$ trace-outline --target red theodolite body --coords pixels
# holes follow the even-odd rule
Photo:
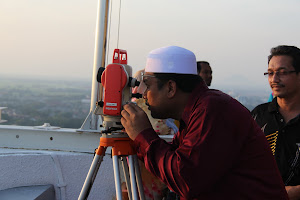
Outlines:
[[[97,106],[101,108],[97,110],[95,114],[103,115],[103,125],[106,130],[113,127],[122,127],[120,122],[122,106],[130,101],[132,97],[131,87],[138,86],[139,82],[135,79],[131,77],[132,75],[132,70],[131,66],[127,65],[127,53],[125,50],[115,49],[113,57],[113,63],[106,66],[106,68],[101,67],[98,72],[97,79],[103,86],[103,95],[100,96],[103,100],[98,101]]]
[[[128,83],[128,75],[124,68],[125,67],[121,64],[111,64],[106,67],[101,77],[101,82],[103,86],[104,90],[104,97],[103,114],[108,115],[119,115],[121,114],[121,110],[123,97],[123,90]]]

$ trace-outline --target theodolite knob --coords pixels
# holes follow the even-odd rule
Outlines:
[[[104,73],[105,68],[104,67],[100,67],[98,70],[97,76],[97,80],[100,84],[101,82],[101,78],[103,71]]]
[[[97,104],[95,105],[102,107],[103,107],[104,103],[103,101],[99,101],[95,103]]]

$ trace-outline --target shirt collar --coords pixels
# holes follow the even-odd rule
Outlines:
[[[270,101],[270,104],[268,106],[268,110],[270,113],[273,112],[279,113],[279,106],[277,102],[277,97],[276,97],[274,98],[273,99],[271,103]],[[289,121],[291,122],[288,122],[288,123],[296,121],[300,120],[300,114],[299,114],[293,119]]]
[[[185,107],[181,118],[181,123],[179,124],[185,126],[187,124],[190,117],[192,111],[196,102],[200,96],[204,94],[205,91],[209,90],[207,86],[204,82],[205,81],[201,81],[194,89],[190,95],[188,101],[188,102]]]
[[[270,102],[270,104],[268,106],[268,111],[271,112],[278,112],[279,110],[277,101],[277,97],[273,98],[272,102]]]

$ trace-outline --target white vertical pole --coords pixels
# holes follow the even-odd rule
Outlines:
[[[103,89],[101,85],[97,81],[97,73],[99,68],[101,67],[105,67],[106,46],[107,42],[107,32],[108,18],[109,4],[109,0],[99,0],[98,3],[97,19],[95,37],[94,61],[93,68],[92,86],[91,95],[91,99],[90,112],[88,116],[83,124],[81,128],[81,131],[88,130],[99,130],[99,128],[100,124],[98,124],[98,120],[99,116],[98,116],[93,113],[96,106],[96,102],[101,99],[102,97],[102,91]],[[100,98],[99,100],[98,98],[98,93]]]

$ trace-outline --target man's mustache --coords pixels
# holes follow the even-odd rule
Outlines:
[[[271,88],[275,87],[279,87],[277,86],[281,87],[285,87],[285,85],[278,83],[274,84],[271,84]]]

